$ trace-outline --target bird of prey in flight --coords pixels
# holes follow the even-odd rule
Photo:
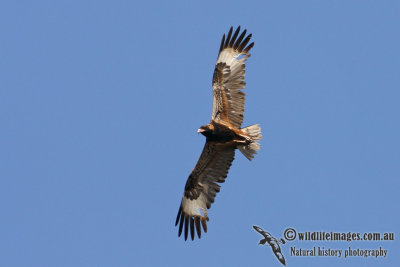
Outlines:
[[[193,241],[196,231],[199,238],[201,237],[201,227],[207,233],[208,210],[214,201],[216,195],[220,190],[220,183],[224,183],[235,155],[235,150],[239,149],[247,159],[252,160],[256,151],[260,149],[258,141],[262,138],[260,128],[257,124],[241,128],[244,116],[245,94],[242,90],[245,86],[245,62],[250,56],[249,52],[254,45],[253,41],[249,44],[252,34],[246,35],[247,30],[241,32],[240,26],[233,32],[232,26],[227,35],[223,35],[212,80],[213,105],[212,109],[211,122],[200,127],[197,131],[206,137],[206,142],[198,161],[187,180],[177,216],[175,225],[179,225],[179,236],[184,232],[185,240],[187,240],[189,230]]]

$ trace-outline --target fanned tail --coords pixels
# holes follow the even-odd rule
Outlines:
[[[238,148],[248,160],[252,160],[254,158],[254,154],[260,149],[260,145],[257,141],[261,139],[262,137],[261,133],[261,129],[258,124],[256,124],[240,129],[245,133],[251,138],[252,142],[246,145],[239,145]]]

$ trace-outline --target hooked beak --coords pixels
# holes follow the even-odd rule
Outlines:
[[[199,133],[201,133],[205,131],[205,130],[200,128],[196,131]]]

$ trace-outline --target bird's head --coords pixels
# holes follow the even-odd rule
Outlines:
[[[199,128],[197,132],[202,134],[207,137],[211,135],[214,129],[214,126],[210,124],[206,124],[208,125],[204,125]]]

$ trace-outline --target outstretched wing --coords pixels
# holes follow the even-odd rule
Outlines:
[[[221,43],[219,53],[214,71],[212,88],[213,90],[213,102],[212,119],[218,122],[226,122],[230,123],[237,128],[240,128],[243,121],[244,108],[245,104],[245,93],[240,90],[245,88],[245,83],[244,79],[245,75],[245,63],[248,57],[250,57],[249,51],[254,45],[254,41],[247,46],[252,35],[250,34],[246,36],[247,30],[244,30],[239,37],[240,25],[233,34],[233,28],[231,27],[226,39],[224,33]]]
[[[220,188],[219,184],[224,182],[235,155],[235,148],[224,144],[212,142],[206,142],[201,155],[195,167],[191,173],[186,183],[184,193],[178,213],[176,221],[177,226],[179,222],[179,236],[181,235],[184,224],[185,228],[185,240],[187,240],[189,224],[192,241],[194,239],[195,227],[199,238],[201,237],[201,232],[200,221],[203,227],[205,233],[207,229],[206,221],[208,221],[207,211],[211,206],[214,201],[216,195]]]

